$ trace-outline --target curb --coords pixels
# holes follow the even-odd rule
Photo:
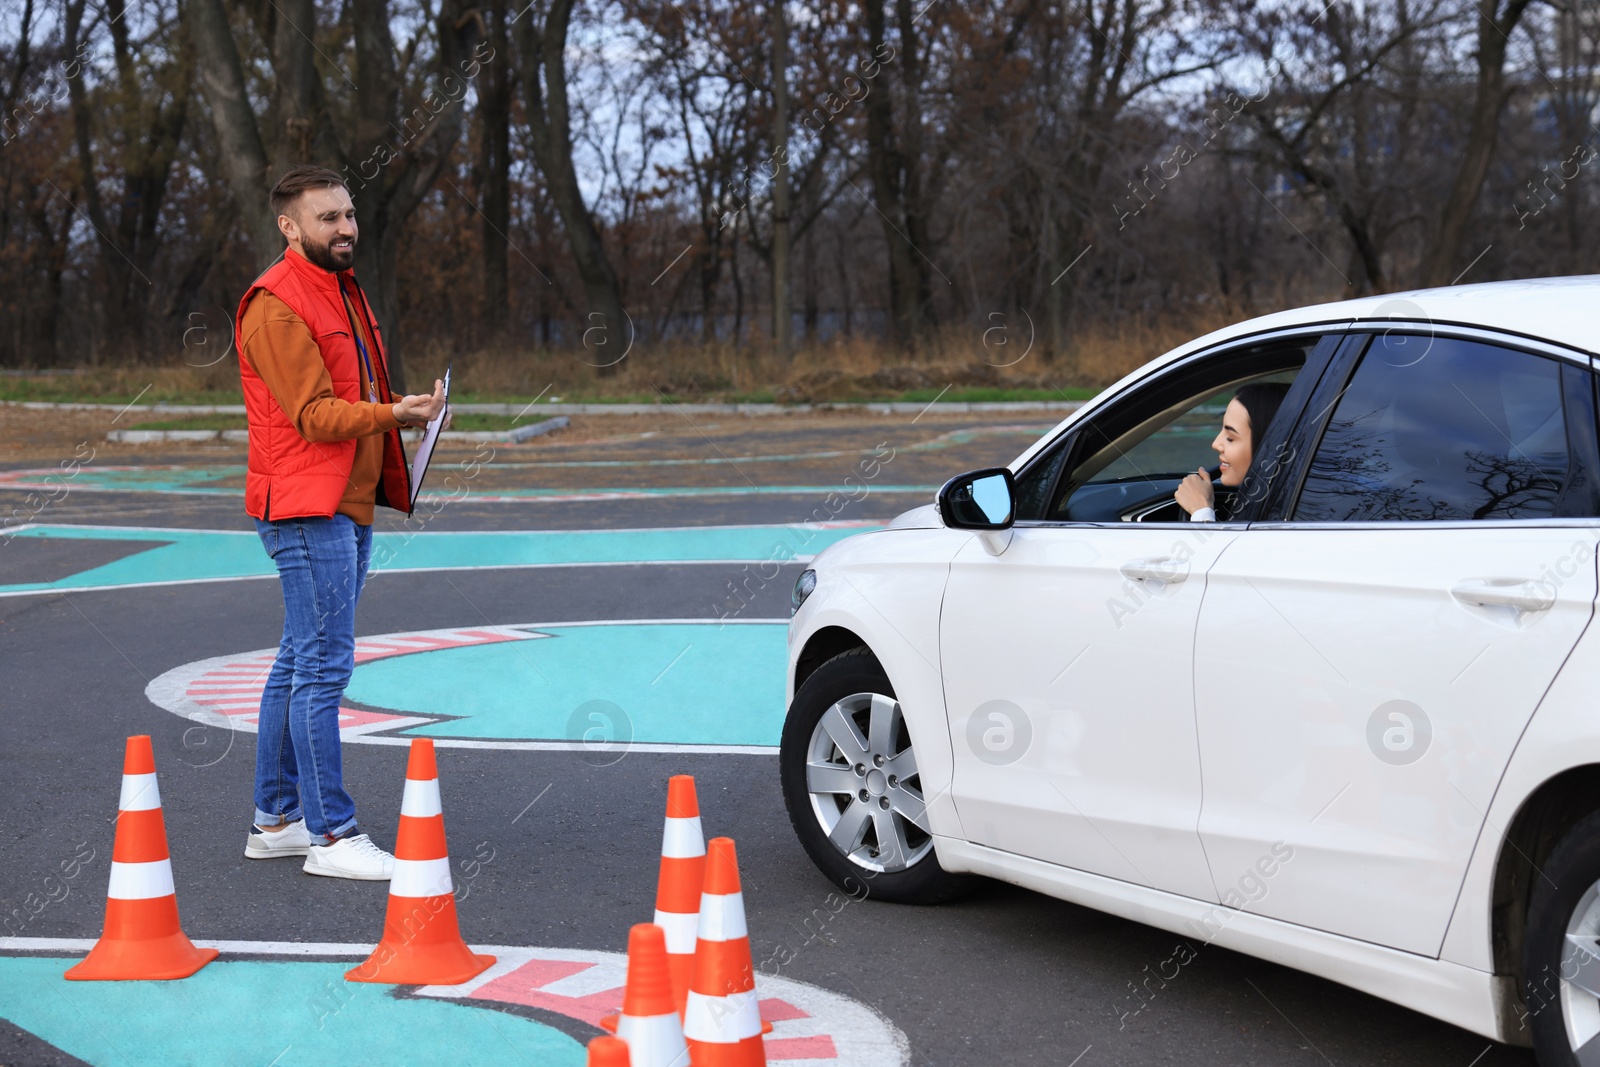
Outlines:
[[[771,403],[704,403],[662,404],[604,403],[521,405],[512,403],[452,404],[452,409],[460,413],[519,416],[535,410],[546,415],[636,415],[674,413],[762,416],[796,414],[824,411],[867,411],[878,414],[921,413],[964,413],[1042,411],[1074,412],[1086,401],[1062,400],[1052,401],[932,402],[828,402],[787,405]],[[0,401],[0,405],[35,410],[105,411],[161,415],[246,414],[243,405],[131,405],[13,401]],[[163,431],[188,433],[209,431]]]

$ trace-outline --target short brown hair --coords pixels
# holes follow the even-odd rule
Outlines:
[[[306,190],[336,186],[343,187],[348,191],[348,187],[341,175],[325,167],[313,165],[297,165],[286,172],[273,187],[269,195],[269,202],[274,218],[289,213],[289,209]]]

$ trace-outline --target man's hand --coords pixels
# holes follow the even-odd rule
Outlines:
[[[1204,468],[1198,468],[1197,473],[1186,476],[1175,493],[1175,499],[1186,513],[1192,514],[1199,509],[1214,506],[1214,493],[1210,476]]]
[[[445,406],[444,389],[442,380],[436,380],[434,391],[430,394],[408,395],[392,405],[395,416],[402,426],[422,427],[439,415]]]

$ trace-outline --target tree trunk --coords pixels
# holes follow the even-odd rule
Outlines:
[[[808,230],[803,239],[804,244],[803,253],[805,280],[803,303],[803,320],[806,340],[814,344],[818,340],[819,324],[818,284],[816,268],[815,230]]]
[[[1505,85],[1504,66],[1508,42],[1530,0],[1508,0],[1504,12],[1500,11],[1500,0],[1478,0],[1477,78],[1471,118],[1464,150],[1422,268],[1422,284],[1430,286],[1447,285],[1454,280],[1471,218],[1495,150],[1498,121],[1509,93]]]
[[[190,0],[187,21],[198,62],[197,73],[210,108],[225,176],[252,243],[257,270],[264,270],[282,255],[284,243],[268,203],[268,162],[245,84],[242,67],[222,0]]]
[[[906,207],[903,182],[908,162],[897,143],[890,93],[885,85],[866,96],[868,163],[887,251],[891,337],[904,349],[915,348],[921,327],[917,256],[906,231]],[[870,51],[874,57],[893,57],[892,49],[886,44],[883,0],[869,0],[864,6]]]
[[[918,341],[924,339],[934,328],[931,268],[926,252],[934,247],[932,237],[928,227],[934,199],[925,179],[921,90],[923,78],[922,60],[917,47],[916,25],[917,17],[911,0],[895,0],[902,55],[901,62],[902,79],[905,86],[906,113],[900,127],[902,134],[901,155],[904,179],[904,216],[907,241],[915,253],[910,262],[914,272],[913,328]]]
[[[613,374],[633,343],[633,326],[622,305],[617,277],[607,257],[593,217],[583,200],[572,158],[569,103],[564,55],[574,0],[551,0],[543,26],[537,28],[531,15],[518,26],[522,57],[522,83],[533,152],[563,225],[589,304],[582,317],[582,342],[590,355],[589,361],[603,375]]]
[[[99,239],[97,246],[102,299],[108,295],[110,318],[119,325],[125,321],[127,289],[130,275],[126,258],[115,247],[109,256],[105,245],[114,243],[109,235],[114,228],[107,217],[101,196],[92,149],[90,107],[83,78],[74,78],[69,81],[69,96],[86,214]],[[65,51],[75,55],[80,44],[79,33],[86,4],[84,0],[69,0],[65,8]]]
[[[508,258],[510,219],[510,115],[513,81],[504,61],[487,66],[479,93],[480,142],[478,160],[482,218],[482,257],[484,277],[484,328],[496,337],[506,331],[509,309]],[[489,40],[498,56],[510,58],[503,5],[492,4],[485,7]]]
[[[276,86],[273,110],[278,120],[272,153],[269,182],[293,166],[311,161],[314,136],[318,77],[314,64],[313,44],[307,35],[315,25],[315,0],[274,0],[277,15],[271,45]]]
[[[772,275],[772,337],[774,349],[780,356],[788,357],[792,352],[791,325],[792,258],[790,224],[791,200],[790,166],[788,157],[789,97],[787,79],[788,53],[788,31],[785,16],[785,0],[771,0],[773,105],[772,134],[775,167],[772,182],[773,208],[773,229],[771,263]]]
[[[1060,231],[1054,214],[1055,202],[1054,189],[1047,183],[1041,194],[1043,216],[1040,226],[1040,281],[1046,301],[1046,358],[1052,361],[1063,358],[1067,354],[1068,342],[1066,319],[1066,302],[1071,288],[1064,289],[1058,283],[1065,280],[1056,269]]]

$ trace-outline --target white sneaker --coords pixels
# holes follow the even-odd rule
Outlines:
[[[394,857],[374,844],[365,833],[339,839],[328,845],[309,844],[303,870],[309,874],[358,880],[389,880],[393,874]]]
[[[274,831],[264,830],[258,826],[253,826],[251,833],[247,835],[245,854],[247,859],[267,859],[288,856],[306,856],[311,842],[303,818]]]

